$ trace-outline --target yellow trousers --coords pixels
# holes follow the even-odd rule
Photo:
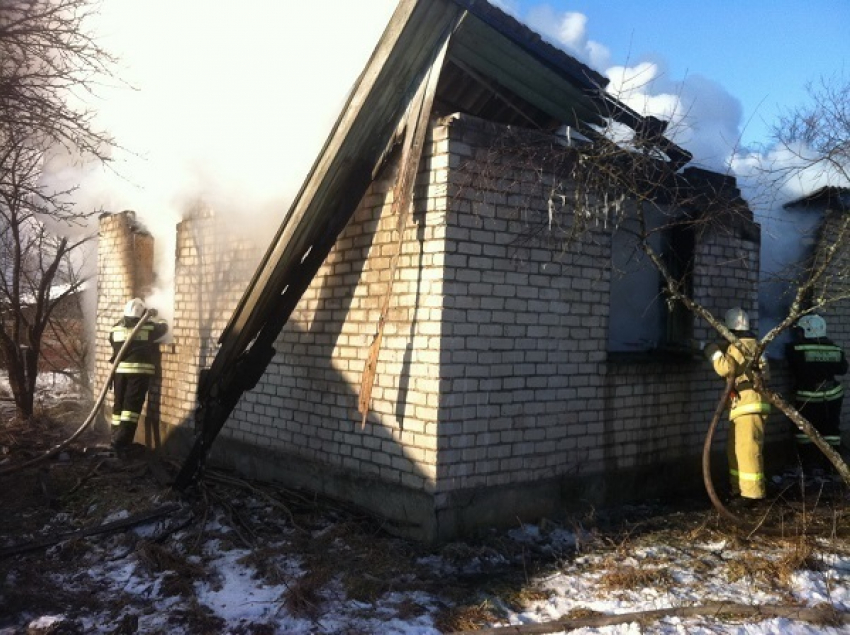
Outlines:
[[[763,452],[764,431],[766,416],[759,414],[742,415],[731,421],[727,446],[727,457],[729,466],[731,493],[745,498],[756,499],[763,499],[766,495],[766,485],[764,469]]]

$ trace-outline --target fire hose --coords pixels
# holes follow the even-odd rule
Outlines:
[[[759,530],[768,535],[773,536],[786,537],[789,533],[762,526],[762,522],[756,523],[750,522],[735,514],[725,506],[715,490],[711,474],[711,464],[710,460],[711,448],[715,432],[724,411],[733,388],[735,380],[734,376],[730,376],[722,393],[705,438],[702,457],[702,468],[704,484],[709,497],[713,505],[720,515],[738,527],[752,533]]]
[[[141,327],[151,316],[151,310],[146,310],[137,323],[116,355],[105,382],[91,411],[85,420],[69,438],[42,454],[21,464],[8,467],[0,471],[0,477],[15,473],[24,469],[38,464],[54,456],[60,452],[82,434],[91,424],[95,419],[96,415],[103,403],[117,369],[123,357],[126,350]]]

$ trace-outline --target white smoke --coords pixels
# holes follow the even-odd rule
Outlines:
[[[669,122],[667,136],[693,154],[693,163],[711,169],[724,171],[740,140],[743,111],[740,101],[728,93],[719,83],[699,75],[691,75],[680,81],[671,80],[662,64],[657,62],[644,62],[631,67],[613,66],[604,71],[610,82],[608,88],[609,92],[641,114],[652,115]]]
[[[693,164],[734,176],[762,229],[761,313],[760,330],[765,333],[787,314],[787,277],[791,268],[800,261],[819,221],[817,214],[786,209],[783,204],[813,192],[826,185],[847,185],[846,176],[825,165],[813,161],[815,155],[803,147],[781,148],[764,143],[764,150],[754,152],[740,146],[745,126],[742,104],[719,82],[695,73],[681,79],[670,77],[665,62],[649,56],[626,65],[612,65],[609,49],[588,37],[588,21],[585,15],[572,12],[559,12],[546,5],[537,6],[523,15],[519,14],[514,3],[500,2],[517,18],[525,21],[551,42],[609,78],[608,92],[641,114],[652,115],[669,122],[667,136],[693,154]],[[772,349],[775,355],[781,345],[781,338]]]
[[[77,158],[57,157],[50,163],[47,178],[58,187],[80,184],[75,196],[79,209],[119,212],[130,208],[156,239],[156,272],[160,287],[168,287],[172,281],[175,225],[188,211],[210,207],[219,218],[230,219],[233,231],[254,232],[264,250],[321,148],[351,88],[375,46],[397,3],[393,0],[282,2],[278,0],[248,0],[235,4],[199,0],[128,2],[121,0],[103,0],[97,41],[121,59],[114,79],[106,80],[92,106],[98,111],[97,123],[114,136],[118,144],[111,166],[81,162]]]
[[[531,28],[539,33],[555,45],[560,47],[573,56],[595,69],[606,68],[611,64],[611,57],[609,49],[603,45],[587,37],[587,17],[581,13],[573,12],[559,12],[547,5],[533,7],[524,20]]]

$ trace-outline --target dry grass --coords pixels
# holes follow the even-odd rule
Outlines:
[[[433,549],[389,536],[375,520],[338,503],[232,479],[206,480],[201,499],[193,499],[195,525],[172,540],[139,539],[132,533],[70,540],[49,551],[0,562],[0,580],[9,580],[2,589],[4,609],[14,615],[27,611],[69,610],[74,615],[90,610],[108,613],[120,628],[132,629],[131,613],[142,615],[150,608],[150,599],[108,592],[104,581],[78,578],[80,589],[60,588],[50,582],[52,573],[75,571],[82,563],[107,556],[137,562],[158,584],[160,596],[181,599],[171,614],[171,633],[223,633],[224,623],[196,599],[195,581],[217,584],[205,562],[183,554],[203,554],[205,541],[216,539],[218,552],[230,549],[249,550],[240,563],[252,567],[257,578],[267,584],[287,587],[279,600],[283,610],[303,619],[319,620],[331,603],[357,599],[363,606],[350,612],[364,618],[373,617],[380,606],[382,619],[392,615],[404,621],[434,610],[410,598],[392,599],[389,593],[421,591],[443,609],[434,614],[437,628],[444,632],[483,628],[505,619],[504,608],[521,612],[549,599],[551,593],[533,583],[537,576],[569,567],[586,571],[602,590],[613,594],[623,590],[649,587],[662,590],[675,584],[667,570],[673,560],[688,559],[695,574],[709,576],[726,570],[730,580],[746,577],[763,585],[782,585],[799,569],[818,570],[822,565],[811,538],[771,544],[775,558],[751,555],[752,540],[726,533],[709,510],[683,514],[648,514],[610,521],[594,514],[559,526],[548,520],[545,528],[574,528],[581,538],[581,553],[594,556],[578,560],[570,549],[554,554],[495,531],[473,541],[447,544]],[[58,532],[96,524],[121,509],[133,513],[163,499],[163,492],[143,462],[128,466],[105,462],[72,449],[71,460],[48,470],[59,509],[47,508],[34,471],[11,478],[0,493],[0,538],[9,543],[39,535],[46,526]],[[228,631],[238,635],[268,635],[274,631],[268,624],[244,624]],[[6,437],[40,439],[43,423],[36,422],[32,430],[13,429]],[[694,548],[695,543],[725,540],[724,553],[707,554]],[[236,529],[227,533],[207,528],[206,521],[219,518]],[[578,607],[564,617],[588,617],[595,612]],[[663,544],[669,552],[644,548]],[[359,635],[360,631],[349,627],[343,635]],[[639,552],[655,554],[635,561]]]
[[[819,571],[823,569],[823,563],[817,558],[815,547],[811,540],[804,537],[792,542],[790,548],[784,550],[778,561],[778,568],[783,582],[788,582],[794,571],[799,570]]]
[[[439,612],[435,618],[435,626],[441,633],[457,632],[480,629],[498,620],[499,616],[488,599],[477,604],[451,607]]]
[[[281,569],[277,561],[280,551],[280,547],[260,546],[251,550],[247,555],[240,558],[237,562],[251,567],[255,572],[255,577],[270,585],[278,585],[286,582],[287,578]]]
[[[741,552],[727,562],[725,573],[726,579],[732,582],[743,580],[749,580],[776,589],[780,589],[787,584],[794,571],[794,562],[799,562],[797,557],[790,557],[772,558],[761,554],[750,552]]]
[[[547,600],[551,597],[552,593],[532,585],[524,586],[518,589],[511,590],[501,596],[506,603],[515,610],[521,611],[530,607],[533,603]]]
[[[174,630],[171,632],[180,632],[188,634],[211,635],[224,633],[225,621],[217,616],[207,607],[198,603],[196,599],[190,599],[188,606],[179,609],[174,611],[169,621]]]
[[[394,606],[397,618],[401,620],[409,620],[420,616],[426,613],[427,609],[417,602],[409,598],[404,598],[397,602],[396,602]]]
[[[194,582],[210,579],[206,569],[202,566],[189,561],[186,557],[176,551],[147,540],[140,540],[137,545],[135,551],[137,557],[141,564],[152,574],[164,574],[162,578],[162,593],[168,597],[178,596],[189,598],[194,595]]]
[[[579,608],[574,608],[565,614],[561,616],[562,620],[591,618],[603,615],[603,613],[584,607],[577,607]]]
[[[321,615],[322,599],[322,592],[332,577],[329,569],[318,571],[309,571],[287,585],[287,590],[283,597],[283,605],[293,616],[315,620]]]
[[[632,590],[646,588],[668,589],[674,582],[670,574],[665,568],[641,567],[626,565],[615,565],[602,574],[599,581],[601,588],[609,591],[618,590]]]

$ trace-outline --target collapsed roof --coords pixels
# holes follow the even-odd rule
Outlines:
[[[787,209],[794,207],[812,207],[818,209],[830,208],[838,210],[845,210],[850,209],[850,188],[834,186],[824,186],[806,195],[786,203],[782,206]]]
[[[565,124],[591,136],[608,118],[631,127],[638,137],[655,145],[677,170],[692,157],[663,136],[666,122],[641,116],[604,92],[606,78],[543,40],[540,36],[484,0],[401,0],[368,62],[355,84],[336,123],[221,336],[219,351],[199,385],[199,417],[215,421],[200,424],[199,428],[210,430],[209,445],[241,394],[257,382],[274,353],[272,344],[392,149],[416,129],[419,133],[429,118],[460,112],[503,124],[554,132]],[[409,164],[418,164],[416,141],[407,139]]]
[[[221,337],[222,354],[244,349],[257,333],[270,306],[284,290],[294,269],[318,238],[326,234],[329,218],[336,216],[350,217],[360,199],[351,192],[364,192],[397,138],[399,125],[419,83],[430,70],[443,43],[448,45],[433,105],[432,117],[462,112],[495,122],[553,131],[566,124],[584,131],[610,117],[644,134],[652,134],[662,140],[664,122],[640,115],[601,91],[608,82],[603,76],[545,41],[525,26],[483,0],[401,0],[374,52],[351,93],[345,107]],[[664,144],[673,160],[684,164],[691,156],[668,141]]]

